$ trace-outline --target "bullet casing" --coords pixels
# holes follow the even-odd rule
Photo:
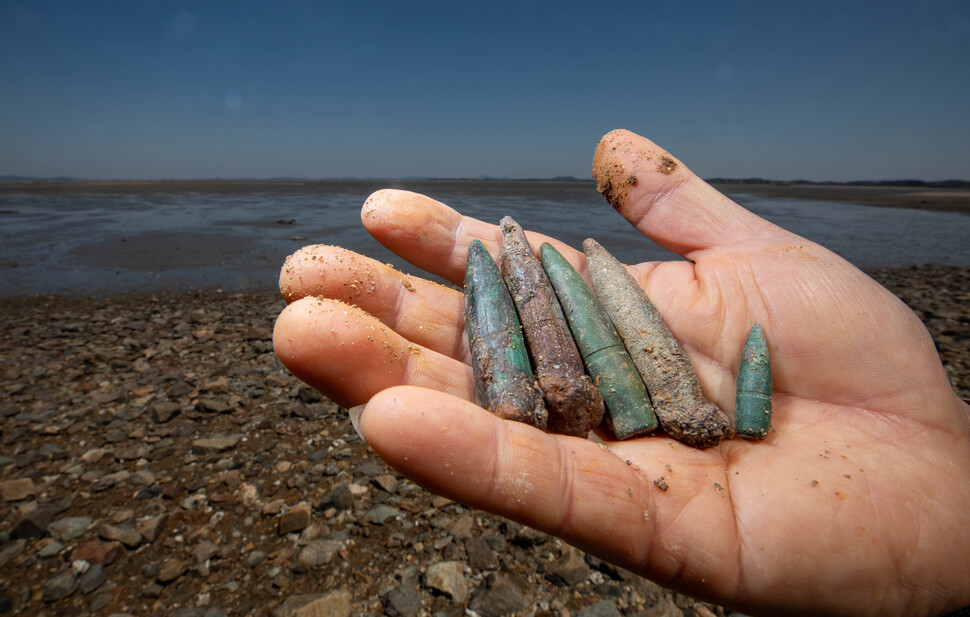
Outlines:
[[[542,394],[533,375],[513,301],[498,269],[488,252],[480,241],[474,239],[469,245],[464,285],[465,303],[465,322],[478,394],[484,407],[499,417],[522,422],[545,430],[547,422],[547,414],[543,404]]]
[[[500,221],[503,238],[500,264],[502,272],[519,316],[548,414],[547,430],[555,433],[584,437],[601,422],[605,411],[603,399],[585,371],[582,359],[571,334],[552,286],[541,264],[532,251],[521,227],[509,216]]]
[[[694,369],[656,308],[626,268],[593,239],[587,239],[584,243],[588,272],[598,298],[619,334],[650,394],[655,412],[663,429],[672,437],[691,446],[702,448],[714,446],[731,433],[728,418],[705,397]]]
[[[610,320],[600,307],[588,285],[554,247],[547,243],[540,247],[542,264],[555,291],[575,342],[588,372],[606,404],[607,422],[617,439],[626,439],[646,434],[654,430],[657,424],[646,387]]]
[[[771,393],[773,388],[767,344],[761,324],[754,323],[743,351],[737,381],[735,420],[735,431],[743,438],[763,440],[767,435],[770,425],[772,409]]]

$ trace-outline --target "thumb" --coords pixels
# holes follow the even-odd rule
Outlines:
[[[699,490],[718,479],[728,486],[720,452],[700,451],[663,439],[645,439],[619,444],[599,444],[580,438],[548,434],[525,424],[502,420],[470,402],[432,390],[403,386],[386,389],[370,399],[358,423],[364,440],[388,463],[426,489],[470,506],[503,516],[556,536],[577,547],[630,570],[677,585],[691,592],[714,590],[722,595],[734,589],[736,568],[723,566],[736,560],[738,553],[734,516],[729,499],[714,490]],[[663,494],[652,480],[666,474],[671,482]],[[683,476],[671,477],[671,467],[685,470]],[[698,549],[685,554],[683,548],[689,545]],[[660,527],[666,530],[665,538],[658,537]]]
[[[792,235],[743,208],[716,190],[693,173],[681,162],[649,140],[627,130],[615,130],[602,137],[595,151],[592,170],[598,189],[612,206],[643,234],[658,244],[682,256],[693,259],[692,253],[708,248],[738,244],[757,236],[779,237]]]

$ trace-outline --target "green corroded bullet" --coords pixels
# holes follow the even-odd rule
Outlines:
[[[601,422],[605,411],[603,400],[585,371],[581,356],[571,335],[554,291],[539,261],[533,253],[522,229],[511,217],[505,217],[499,222],[503,237],[500,263],[502,272],[519,316],[548,414],[548,431],[556,433],[584,437]]]
[[[474,239],[469,245],[464,283],[465,305],[465,323],[479,398],[488,410],[501,418],[523,422],[541,429],[546,429],[547,417],[541,392],[533,375],[513,301],[497,267],[482,243]]]
[[[654,409],[663,428],[671,437],[694,447],[703,448],[714,446],[730,434],[729,422],[723,413],[704,396],[694,369],[654,305],[626,268],[592,238],[583,243],[590,278],[597,296],[623,340],[650,394]]]
[[[761,326],[755,322],[750,332],[743,350],[737,382],[735,421],[735,431],[744,438],[760,440],[766,438],[770,425],[772,406],[771,398],[772,382],[770,365],[766,340]]]
[[[607,422],[616,438],[621,440],[643,435],[655,430],[657,423],[646,388],[632,361],[609,318],[603,311],[589,287],[554,247],[545,242],[540,248],[542,264],[555,291],[572,334],[588,371],[606,404]]]

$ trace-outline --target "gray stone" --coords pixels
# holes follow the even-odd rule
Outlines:
[[[350,592],[346,590],[335,590],[325,594],[301,594],[288,597],[280,606],[273,610],[273,617],[350,617],[352,597]]]
[[[577,617],[623,617],[612,600],[603,600],[594,604],[588,606],[578,611]]]
[[[461,563],[456,561],[448,561],[436,563],[427,567],[424,576],[424,585],[449,597],[458,604],[463,604],[468,599],[469,591],[468,584],[462,572]]]
[[[395,518],[401,515],[401,511],[391,506],[384,504],[378,504],[365,514],[364,521],[378,525],[382,525]]]
[[[68,541],[80,536],[92,525],[93,519],[89,517],[79,516],[81,517],[66,517],[54,521],[48,526],[48,530],[53,537],[61,541]]]
[[[11,536],[14,538],[41,538],[47,533],[47,529],[57,511],[57,507],[50,505],[44,505],[36,508],[28,512],[21,517],[11,530]]]
[[[374,478],[384,473],[387,471],[387,467],[372,461],[365,461],[356,467],[354,471],[354,477],[367,477]]]
[[[37,556],[42,559],[57,556],[64,548],[64,546],[61,542],[54,540],[38,551]]]
[[[106,592],[104,593],[100,593],[94,597],[91,602],[90,609],[92,613],[98,613],[103,608],[109,604],[114,600],[114,595]]]
[[[202,540],[192,549],[191,553],[196,563],[202,563],[210,559],[218,553],[220,547],[208,540]]]
[[[320,510],[325,510],[332,507],[338,510],[349,510],[353,508],[354,502],[354,498],[351,492],[348,484],[344,483],[337,486],[315,506]]]
[[[470,567],[475,570],[485,570],[497,568],[497,561],[495,553],[484,539],[473,537],[466,540],[464,543],[466,553]]]
[[[416,617],[422,610],[421,596],[416,586],[403,583],[391,589],[388,593],[383,596],[382,601],[385,613],[389,617]]]
[[[301,550],[297,557],[298,562],[308,567],[313,567],[329,563],[342,546],[341,542],[333,540],[317,540],[310,543]]]
[[[152,409],[152,418],[157,423],[164,423],[169,421],[176,415],[180,413],[181,409],[180,405],[172,401],[166,401],[156,404]]]
[[[102,539],[110,541],[117,541],[129,548],[135,548],[142,544],[144,539],[140,533],[135,529],[130,527],[123,527],[107,524],[102,524],[99,528],[98,534]]]
[[[267,555],[265,551],[259,550],[252,550],[245,556],[245,564],[248,568],[252,569],[258,566],[266,559]]]
[[[45,581],[42,586],[42,591],[43,601],[48,602],[52,602],[70,596],[76,588],[77,581],[75,572],[70,567],[57,573]]]
[[[556,562],[547,568],[545,578],[557,586],[566,587],[577,585],[587,579],[592,571],[586,563],[581,552],[573,547],[565,546],[563,550],[563,556]]]
[[[157,515],[139,520],[135,525],[136,530],[142,535],[147,542],[154,543],[160,536],[165,527],[169,517],[168,512],[164,512]]]
[[[499,574],[495,573],[490,573],[485,580],[485,584],[476,591],[470,603],[469,608],[481,617],[500,617],[524,610],[528,607],[528,601],[519,587]]]
[[[504,551],[507,543],[506,539],[503,535],[495,534],[491,534],[482,538],[492,550],[500,553]]]
[[[106,581],[106,572],[104,566],[100,564],[94,564],[80,577],[79,582],[83,594],[89,594],[101,586]]]
[[[193,448],[196,452],[203,453],[210,453],[227,451],[235,447],[242,439],[243,435],[239,434],[227,435],[213,435],[213,437],[197,439],[192,442]]]

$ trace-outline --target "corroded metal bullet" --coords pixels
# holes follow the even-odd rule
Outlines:
[[[547,413],[543,405],[542,394],[534,377],[512,299],[497,267],[482,243],[474,239],[469,245],[464,284],[465,304],[465,323],[479,398],[487,409],[501,418],[523,422],[544,430],[547,424]]]
[[[601,422],[605,411],[603,400],[585,371],[581,356],[571,335],[555,293],[539,261],[532,252],[522,229],[511,217],[504,217],[500,223],[503,239],[500,263],[502,272],[519,316],[548,414],[548,431],[561,434],[584,437]]]
[[[704,396],[694,369],[655,307],[624,266],[594,240],[588,238],[584,243],[588,271],[596,294],[623,340],[650,394],[654,409],[663,428],[669,435],[682,442],[698,448],[712,447],[731,434],[729,422],[722,412]]]
[[[572,334],[588,372],[606,404],[607,423],[617,439],[621,440],[643,435],[653,431],[657,425],[648,394],[643,382],[608,316],[603,311],[589,287],[554,247],[545,242],[540,248],[542,264],[555,291]]]
[[[735,431],[743,438],[763,440],[767,435],[770,425],[772,409],[771,395],[772,391],[772,378],[766,340],[761,326],[755,322],[750,332],[743,350],[737,382],[735,421]]]

